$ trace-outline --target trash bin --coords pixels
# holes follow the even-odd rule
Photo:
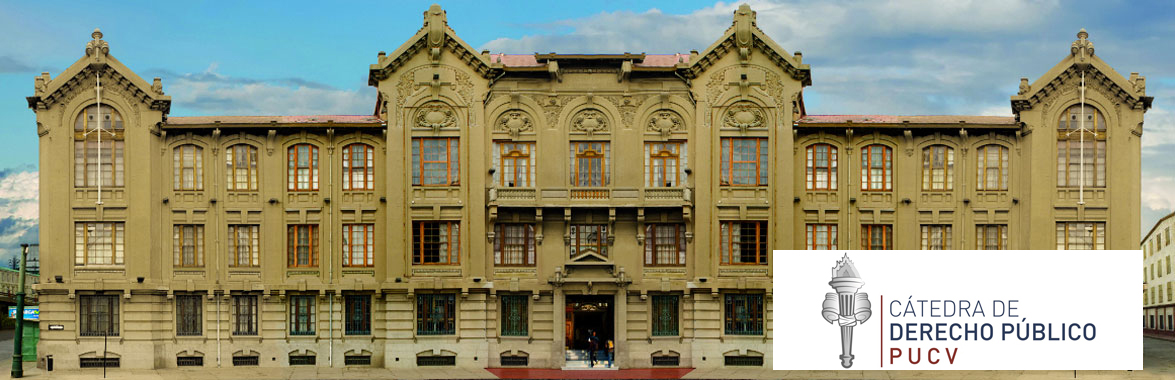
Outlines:
[[[37,359],[36,348],[39,338],[39,324],[35,321],[26,320],[23,325],[23,332],[22,349],[23,361],[28,362],[35,362]]]

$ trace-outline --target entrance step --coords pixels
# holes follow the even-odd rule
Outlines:
[[[567,360],[561,370],[599,370],[604,371],[619,370],[619,368],[615,365],[608,367],[608,361],[597,361],[595,367],[589,367],[587,360]]]

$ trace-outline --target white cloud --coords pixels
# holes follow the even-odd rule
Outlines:
[[[1142,203],[1143,207],[1153,210],[1170,210],[1175,209],[1175,177],[1169,176],[1143,176],[1141,185],[1142,195]]]
[[[10,172],[0,179],[0,219],[11,218],[34,220],[38,219],[38,191],[39,171],[24,171],[22,172]]]
[[[175,108],[193,110],[199,114],[220,115],[301,115],[324,114],[368,114],[372,112],[375,100],[374,89],[365,87],[358,89],[342,89],[297,78],[284,78],[267,80],[229,77],[217,73],[218,63],[212,63],[204,72],[193,74],[165,74],[166,91],[172,96]]]

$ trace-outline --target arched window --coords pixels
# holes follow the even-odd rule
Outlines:
[[[1105,169],[1106,159],[1106,139],[1107,125],[1103,114],[1094,107],[1087,105],[1073,105],[1060,115],[1057,130],[1057,187],[1079,187],[1083,182],[1086,187],[1104,187],[1106,183]]]
[[[1008,190],[1009,162],[1009,148],[999,145],[992,144],[983,146],[977,149],[977,176],[976,183],[978,191],[1003,191]]]
[[[949,191],[953,189],[954,150],[946,145],[933,145],[923,149],[922,182],[922,191]]]
[[[258,159],[257,148],[247,144],[236,144],[226,149],[226,189],[230,191],[254,191],[258,190]]]
[[[287,184],[289,191],[318,191],[318,147],[310,144],[298,144],[288,148],[288,173]]]
[[[173,170],[174,174],[173,189],[178,190],[197,191],[203,189],[203,167],[202,162],[203,148],[193,144],[186,144],[176,147],[173,151]]]
[[[884,145],[874,144],[862,148],[861,155],[862,159],[861,176],[861,190],[866,191],[892,191],[892,171],[893,165],[892,148]]]
[[[124,130],[123,119],[115,109],[106,105],[94,105],[85,108],[77,117],[75,123],[74,177],[76,187],[96,187],[100,185],[107,187],[122,187],[124,174]]]
[[[346,146],[343,150],[343,190],[374,190],[374,150],[372,146],[362,143],[355,143]]]
[[[820,144],[814,144],[807,147],[806,181],[808,190],[837,190],[837,149],[831,145],[822,143]]]

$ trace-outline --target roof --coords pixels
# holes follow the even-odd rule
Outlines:
[[[1015,117],[1007,116],[982,116],[960,115],[808,115],[796,121],[798,126],[832,126],[855,125],[890,126],[927,126],[934,127],[955,126],[962,124],[973,126],[1006,127],[1019,127]]]
[[[382,126],[383,120],[375,116],[363,115],[300,115],[296,116],[204,116],[168,117],[166,122],[163,126],[164,128],[173,127],[181,128],[186,127],[203,127],[212,125],[225,126],[251,126],[290,125],[313,126],[328,125],[361,127],[370,126]]]
[[[490,62],[499,63],[507,68],[514,67],[544,67],[547,60],[558,60],[562,59],[579,60],[589,59],[597,56],[603,59],[619,57],[619,55],[570,54],[569,54],[514,54],[496,53],[498,54],[490,54]],[[690,63],[690,54],[643,54],[643,59],[635,59],[640,62],[634,62],[634,67],[674,67],[679,63]],[[544,62],[538,62],[541,55]]]
[[[1143,238],[1140,242],[1140,246],[1150,239],[1151,235],[1155,233],[1159,226],[1163,224],[1167,220],[1175,216],[1175,211],[1158,220],[1147,234]]]

